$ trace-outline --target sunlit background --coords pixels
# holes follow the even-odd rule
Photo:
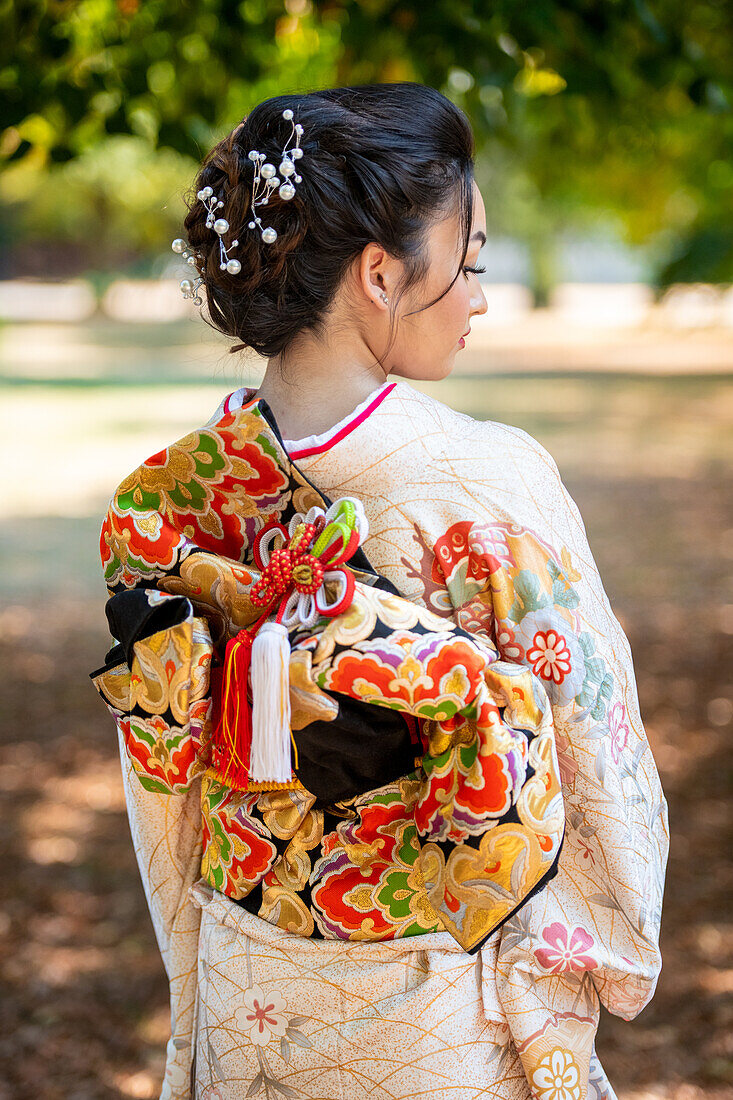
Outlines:
[[[169,248],[186,212],[183,198],[206,151],[264,96],[339,84],[417,80],[438,87],[468,113],[477,138],[477,178],[486,203],[489,239],[481,257],[488,305],[447,381],[420,387],[462,411],[522,426],[551,450],[580,509],[612,604],[632,640],[644,716],[670,805],[673,836],[663,926],[664,967],[655,999],[633,1024],[604,1017],[598,1049],[621,1100],[718,1100],[733,1096],[733,968],[731,795],[733,532],[730,481],[733,453],[733,16],[727,3],[666,0],[593,5],[544,0],[433,3],[336,0],[200,0],[194,5],[155,0],[37,0],[0,8],[0,605],[2,839],[6,872],[0,891],[0,1100],[98,1100],[157,1097],[168,1030],[166,985],[127,830],[114,726],[87,677],[109,647],[97,538],[106,503],[118,482],[146,456],[208,419],[225,393],[261,377],[263,362],[233,355],[179,292],[184,266]]]

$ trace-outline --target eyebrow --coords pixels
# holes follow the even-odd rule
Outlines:
[[[486,235],[481,231],[477,231],[472,235],[471,240],[477,239],[481,241],[482,245],[485,245],[487,240]]]

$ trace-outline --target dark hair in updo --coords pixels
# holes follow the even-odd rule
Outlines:
[[[302,330],[322,334],[326,315],[343,276],[368,243],[375,242],[404,264],[405,274],[391,300],[390,346],[394,340],[395,306],[406,291],[423,280],[429,271],[426,230],[455,211],[463,228],[463,251],[457,272],[444,292],[414,312],[420,312],[444,297],[460,273],[468,250],[473,213],[473,134],[466,115],[439,91],[419,83],[401,82],[325,89],[308,93],[276,96],[262,102],[209,153],[186,200],[189,210],[184,222],[203,282],[212,325],[241,342],[229,351],[251,348],[267,358],[279,355]],[[278,236],[272,245],[262,241],[259,228],[249,229],[254,168],[248,151],[258,150],[277,166],[293,125],[281,116],[285,108],[293,109],[293,123],[302,123],[302,159],[295,162],[302,179],[292,200],[283,200],[275,187],[266,206],[255,207],[264,224],[276,229]],[[219,237],[206,223],[207,209],[195,194],[208,185],[225,204],[216,217],[225,217],[231,227],[222,239],[226,248],[234,238],[240,244],[228,254],[242,263],[237,275],[220,270]]]

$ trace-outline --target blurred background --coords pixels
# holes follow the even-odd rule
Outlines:
[[[87,677],[109,646],[97,542],[103,511],[116,484],[145,457],[207,419],[226,392],[259,381],[264,363],[233,355],[178,290],[185,267],[169,248],[186,212],[182,197],[206,151],[263,97],[331,85],[417,80],[437,87],[467,111],[477,135],[477,177],[487,208],[489,239],[481,257],[489,312],[478,319],[449,379],[420,387],[460,410],[524,427],[552,452],[582,513],[609,597],[631,640],[644,716],[670,805],[672,843],[663,927],[664,967],[655,999],[633,1024],[605,1016],[598,1049],[621,1100],[733,1097],[733,969],[731,791],[733,510],[729,485],[733,453],[733,10],[725,0],[620,0],[612,5],[546,0],[420,3],[395,0],[198,0],[29,0],[0,6],[0,232],[0,605],[2,843],[7,874],[0,887],[0,1100],[97,1100],[157,1097],[169,1028],[166,985],[127,830],[114,726]]]

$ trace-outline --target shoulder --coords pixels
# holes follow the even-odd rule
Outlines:
[[[450,471],[456,481],[455,491],[463,498],[467,508],[479,502],[490,511],[495,510],[507,521],[539,528],[571,528],[584,533],[584,523],[577,507],[565,486],[556,461],[548,449],[536,438],[520,427],[489,419],[481,420],[456,410],[449,405],[404,383],[399,383],[398,388],[401,406],[411,419],[415,434],[430,451],[433,462],[446,473]]]
[[[433,448],[438,454],[441,450],[449,457],[464,454],[475,457],[477,463],[490,459],[501,467],[510,467],[535,479],[552,481],[560,478],[557,465],[552,455],[539,441],[522,428],[490,419],[477,419],[452,407],[447,403],[417,389],[405,381],[399,381],[394,389],[399,408],[411,420],[414,433],[433,440]]]

